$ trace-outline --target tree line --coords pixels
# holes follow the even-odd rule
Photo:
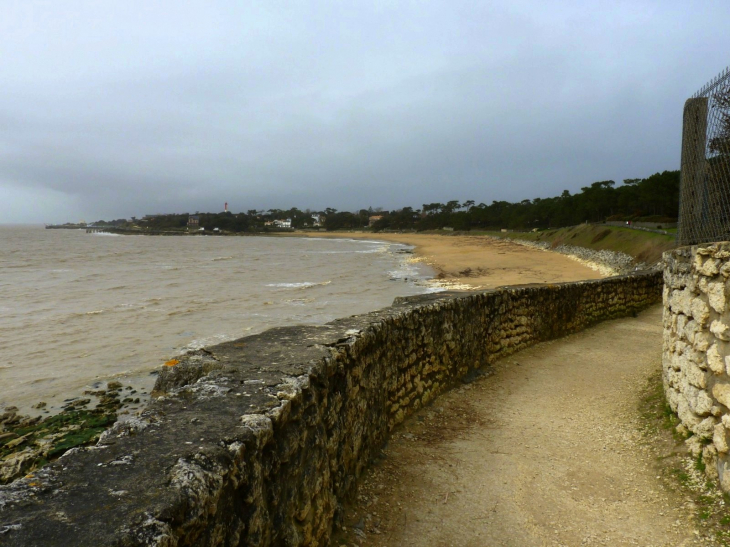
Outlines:
[[[594,182],[573,195],[567,190],[557,197],[528,199],[517,202],[494,201],[490,204],[477,203],[473,200],[423,204],[421,208],[406,207],[388,211],[370,208],[349,212],[330,208],[320,211],[289,209],[251,210],[235,214],[230,212],[212,213],[195,213],[199,218],[199,227],[209,231],[215,228],[228,232],[255,232],[282,231],[271,224],[275,220],[291,219],[291,229],[310,229],[316,227],[317,216],[325,230],[362,229],[372,224],[373,231],[390,230],[411,230],[420,231],[450,227],[456,230],[489,229],[525,229],[563,227],[588,222],[600,222],[606,220],[643,220],[661,222],[675,221],[678,215],[679,187],[679,171],[664,171],[642,179],[626,179],[619,186],[612,180]],[[99,221],[95,224],[111,224],[122,227],[134,226],[152,230],[186,230],[190,213],[149,216],[143,219]]]
[[[527,229],[569,226],[587,222],[599,222],[607,220],[641,220],[663,222],[676,221],[678,214],[679,190],[679,171],[664,171],[643,179],[627,179],[619,186],[612,180],[594,182],[573,195],[566,189],[559,197],[527,199],[518,202],[494,201],[490,204],[476,203],[472,200],[422,204],[420,209],[405,207],[401,209],[376,213],[381,218],[372,225],[373,230],[414,230],[418,231],[450,227],[456,230],[487,229]],[[362,210],[358,213],[338,213],[331,219],[328,215],[326,229],[361,228],[368,224]]]

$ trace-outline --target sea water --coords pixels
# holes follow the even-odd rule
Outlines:
[[[22,412],[33,413],[31,406],[43,400],[51,412],[60,408],[64,401],[113,379],[134,387],[145,398],[154,383],[154,371],[163,362],[188,351],[263,331],[271,327],[298,324],[323,324],[336,318],[370,311],[390,305],[395,297],[434,291],[425,281],[432,273],[410,259],[409,246],[373,241],[289,237],[153,236],[125,236],[87,233],[83,230],[46,229],[38,226],[0,226],[0,409],[16,405]]]

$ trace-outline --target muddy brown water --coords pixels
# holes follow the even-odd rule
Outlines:
[[[36,226],[0,226],[0,410],[11,405],[32,414],[30,406],[44,400],[51,411],[65,400],[113,379],[135,387],[141,395],[155,382],[149,371],[184,351],[291,324],[321,324],[339,317],[371,311],[390,305],[395,297],[434,290],[422,282],[431,274],[427,267],[409,262],[408,246],[374,241],[329,240],[253,237],[177,237],[88,234],[83,230],[49,230]]]

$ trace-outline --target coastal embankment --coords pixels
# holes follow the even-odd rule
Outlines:
[[[592,251],[598,253],[604,252],[630,258],[626,266],[656,266],[661,262],[663,253],[676,247],[676,236],[671,233],[663,234],[632,229],[625,227],[602,224],[581,224],[575,226],[528,232],[481,232],[481,233],[515,241],[530,242],[558,251],[564,250],[568,253],[573,252],[579,255],[588,255]],[[615,267],[621,268],[627,261],[623,258],[615,262]]]
[[[355,494],[359,476],[378,457],[392,430],[408,416],[430,403],[455,383],[488,374],[496,361],[535,344],[576,332],[605,319],[633,315],[661,298],[662,279],[660,272],[637,272],[628,275],[597,280],[512,287],[482,291],[438,293],[397,299],[390,308],[317,326],[282,327],[199,351],[166,368],[155,386],[158,396],[138,418],[113,426],[94,447],[71,450],[58,461],[0,489],[0,532],[6,545],[262,545],[325,545],[343,515],[343,503]]]

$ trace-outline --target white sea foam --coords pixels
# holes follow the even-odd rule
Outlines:
[[[368,249],[354,251],[355,253],[360,254],[366,254],[383,253],[388,252],[389,249],[388,246],[380,246],[380,247]]]
[[[315,301],[315,299],[313,298],[296,298],[292,299],[285,299],[283,302],[291,304],[300,305],[302,305],[310,303]]]
[[[332,281],[326,281],[322,282],[302,282],[280,283],[269,283],[264,286],[273,288],[292,289],[304,289],[313,287],[318,286],[324,286],[329,285]]]
[[[200,350],[205,347],[236,339],[236,336],[229,334],[216,334],[209,336],[192,340],[189,342],[182,348],[178,351],[178,355],[183,355],[192,351]]]
[[[431,279],[426,281],[425,285],[429,290],[426,292],[440,292],[450,290],[475,290],[474,286],[453,281]]]
[[[406,278],[412,278],[419,277],[420,273],[418,267],[414,264],[404,261],[400,263],[398,269],[389,271],[388,273],[391,277],[399,279]]]
[[[352,254],[360,252],[355,250],[349,249],[351,250],[335,250],[315,251],[311,251],[307,254],[335,255],[336,254]]]

